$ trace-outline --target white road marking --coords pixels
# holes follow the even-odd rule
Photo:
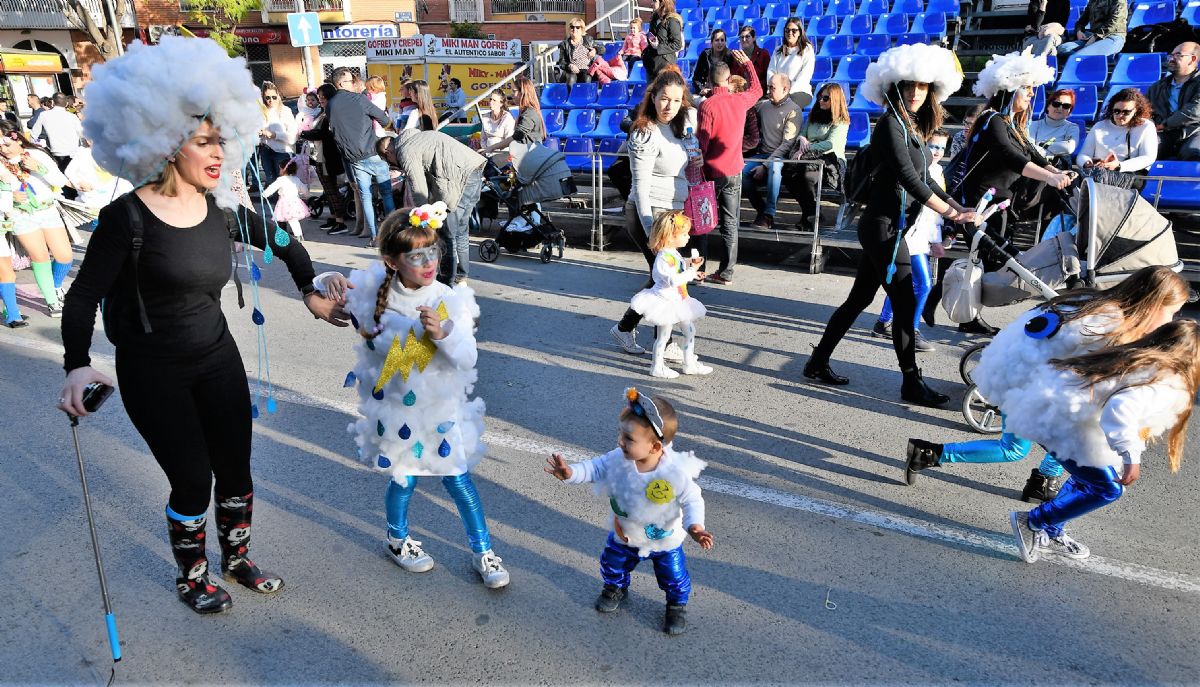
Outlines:
[[[699,481],[702,489],[766,504],[857,523],[912,536],[973,548],[998,552],[1017,558],[1017,548],[1007,534],[983,534],[840,503],[794,494],[715,477],[702,476]],[[1192,576],[1093,555],[1083,560],[1075,560],[1048,554],[1038,560],[1160,588],[1200,595],[1200,578]],[[568,450],[532,439],[493,431],[485,434],[484,439],[487,444],[545,457],[556,451],[571,460],[584,460],[595,456]],[[276,395],[278,401],[352,416],[357,416],[356,403],[347,400],[328,399],[277,388]],[[6,344],[61,356],[63,349],[58,344],[14,338],[0,342]],[[92,354],[93,360],[111,366],[113,362],[112,355]]]

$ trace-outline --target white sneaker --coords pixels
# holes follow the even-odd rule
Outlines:
[[[1016,541],[1019,554],[1026,563],[1035,563],[1038,558],[1037,538],[1041,533],[1030,528],[1028,521],[1028,514],[1023,512],[1010,512],[1010,522]]]
[[[434,560],[421,549],[421,542],[415,540],[409,536],[402,540],[393,537],[389,534],[387,538],[388,550],[393,560],[406,571],[416,573],[422,573],[430,571],[434,566]]]
[[[1039,532],[1035,544],[1038,554],[1053,554],[1075,559],[1086,559],[1090,554],[1090,550],[1084,545],[1074,540],[1064,533],[1060,537],[1054,538],[1043,532]]]
[[[56,299],[60,305],[65,302],[66,288],[64,287],[57,287],[55,290],[56,295]]]
[[[495,555],[491,549],[482,553],[473,554],[473,567],[480,575],[485,586],[492,589],[508,586],[510,580],[509,574],[501,564],[502,559]]]
[[[679,363],[684,363],[684,354],[682,348],[673,340],[669,341],[663,356],[666,362]]]
[[[697,356],[693,355],[685,358],[684,366],[681,368],[682,374],[695,375],[707,375],[713,373],[713,367],[705,365],[700,362]]]
[[[610,330],[611,336],[616,340],[623,352],[633,355],[642,355],[646,353],[646,349],[636,343],[636,331],[627,332],[623,332],[618,329],[618,325],[614,325]]]
[[[663,364],[664,365],[652,366],[651,373],[653,377],[668,379],[673,379],[679,377],[679,373]]]

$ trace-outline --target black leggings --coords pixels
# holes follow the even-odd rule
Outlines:
[[[881,241],[879,237],[889,231],[890,223],[885,219],[863,219],[858,230],[862,253],[851,290],[843,304],[834,312],[812,357],[818,363],[828,362],[837,345],[854,324],[856,318],[872,303],[881,285],[890,298],[894,314],[892,327],[894,348],[901,371],[909,371],[916,368],[914,341],[914,318],[916,303],[913,287],[910,258],[905,242],[901,239],[895,262],[896,270],[890,284],[884,282],[896,241],[895,237]]]
[[[216,350],[197,358],[157,359],[117,350],[116,369],[122,400],[130,419],[145,441],[170,483],[171,491],[168,503],[171,509],[184,516],[196,516],[207,512],[215,478],[217,493],[224,495],[245,495],[253,491],[250,470],[251,438],[250,395],[242,360],[232,337],[227,334]]]

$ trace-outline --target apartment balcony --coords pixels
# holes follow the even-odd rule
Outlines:
[[[69,29],[73,28],[62,10],[62,4],[57,0],[0,0],[0,29]],[[97,25],[105,25],[101,0],[82,0],[81,3],[88,11]],[[125,12],[121,19],[122,27],[127,28],[136,28],[132,12],[128,11],[130,0],[113,0],[118,13]]]
[[[490,0],[491,11],[492,15],[501,14],[517,14],[521,15],[536,14],[563,14],[584,16],[585,12],[585,0]]]
[[[449,5],[450,19],[453,22],[466,23],[481,23],[485,21],[483,0],[449,0]]]
[[[262,0],[262,17],[264,22],[275,24],[281,23],[286,24],[286,15],[297,11],[312,12],[318,13],[321,22],[342,23],[350,21],[349,0]]]

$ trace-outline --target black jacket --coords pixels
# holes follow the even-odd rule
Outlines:
[[[944,200],[948,200],[947,194],[935,184],[930,186],[928,174],[930,161],[925,143],[918,134],[908,131],[895,115],[888,113],[879,119],[872,134],[869,151],[877,170],[871,185],[871,197],[860,220],[859,233],[861,240],[884,241],[895,237],[901,211],[901,188],[906,194],[907,225],[911,226],[923,205],[935,194]]]
[[[1173,76],[1169,75],[1152,84],[1148,90],[1147,96],[1152,106],[1152,118],[1155,123],[1163,125],[1163,130],[1160,134],[1160,143],[1171,150],[1181,145],[1184,140],[1200,132],[1200,71],[1196,71],[1181,87],[1178,110],[1172,111],[1169,100]]]
[[[557,65],[564,74],[568,73],[571,60],[571,51],[573,47],[569,39],[565,39],[558,44],[558,56]],[[582,43],[588,49],[595,50],[596,48],[593,38],[587,34],[583,34]],[[585,69],[582,73],[586,73]]]
[[[323,113],[318,119],[316,124],[312,129],[300,133],[301,139],[320,142],[321,146],[322,167],[325,175],[335,177],[340,174],[344,173],[344,162],[340,151],[329,125],[329,119],[327,114]]]
[[[961,191],[965,206],[974,207],[990,187],[996,189],[994,196],[996,200],[1011,199],[1017,182],[1022,178],[1022,172],[1026,164],[1032,162],[1042,168],[1050,163],[1033,147],[1023,142],[1016,136],[1008,122],[1000,115],[990,111],[980,115],[982,129],[972,146],[966,162],[968,172]]]
[[[662,68],[677,63],[677,53],[684,48],[682,33],[682,23],[678,15],[669,15],[664,18],[653,14],[649,26],[649,33],[655,36],[658,41],[658,46],[650,45],[642,52],[643,62],[646,66],[647,80],[652,80]]]
[[[723,62],[731,67],[733,63],[730,51],[727,49],[722,57],[714,60],[711,48],[706,48],[702,52],[697,60],[693,73],[692,83],[695,91],[699,91],[706,87],[711,87],[711,70],[717,64]]]
[[[390,126],[391,122],[385,112],[370,102],[368,98],[362,94],[340,89],[335,96],[327,102],[326,110],[330,129],[347,165],[366,159],[377,154],[375,145],[377,140],[373,125],[374,121],[385,127]]]

